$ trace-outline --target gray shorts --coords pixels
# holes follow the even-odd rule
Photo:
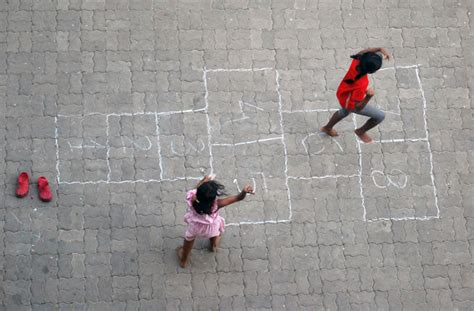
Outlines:
[[[341,118],[345,118],[346,117],[351,113],[367,116],[377,124],[378,124],[383,121],[385,117],[385,113],[382,111],[373,106],[366,105],[363,109],[359,110],[350,110],[343,108],[341,108],[338,112],[338,113]]]

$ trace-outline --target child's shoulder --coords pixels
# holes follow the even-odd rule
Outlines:
[[[196,194],[197,190],[198,189],[194,189],[187,191],[186,198],[187,202],[191,204],[192,204],[192,201]]]

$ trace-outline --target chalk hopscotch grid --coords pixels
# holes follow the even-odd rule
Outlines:
[[[362,182],[362,150],[360,141],[356,136],[356,142],[357,152],[359,156],[359,165],[357,174],[345,175],[330,175],[305,177],[295,176],[288,176],[289,179],[298,180],[327,179],[325,178],[353,178],[358,177],[359,181],[361,204],[363,208],[362,220],[367,222],[384,221],[420,220],[439,219],[440,213],[438,202],[437,190],[434,178],[433,169],[433,157],[431,147],[429,140],[429,135],[427,123],[427,117],[426,113],[427,107],[426,99],[419,74],[419,69],[420,65],[416,65],[400,66],[387,67],[380,69],[381,71],[403,69],[414,69],[416,76],[420,93],[422,98],[423,107],[423,113],[425,137],[419,138],[393,139],[378,140],[373,143],[390,143],[413,142],[426,142],[428,147],[430,162],[430,175],[432,183],[434,197],[436,210],[436,215],[428,216],[387,217],[367,218],[367,211],[365,203],[365,199]],[[340,109],[312,109],[290,110],[285,110],[281,112],[286,114],[297,113],[324,112],[334,112]],[[354,128],[357,128],[357,125],[354,113],[352,116]]]
[[[359,163],[358,174],[346,175],[331,175],[304,177],[292,176],[288,176],[288,163],[287,148],[285,140],[284,121],[283,114],[317,112],[333,112],[339,109],[312,109],[294,110],[290,111],[282,109],[282,96],[280,90],[280,76],[278,70],[271,68],[265,68],[203,69],[203,80],[205,91],[205,108],[183,110],[179,111],[157,112],[115,113],[101,113],[97,112],[84,114],[66,115],[58,114],[55,118],[55,135],[57,180],[58,184],[104,184],[142,183],[187,180],[198,180],[202,177],[179,177],[171,179],[167,179],[163,178],[163,169],[159,131],[159,116],[164,115],[204,112],[206,117],[208,136],[209,163],[211,174],[214,173],[213,162],[212,146],[236,146],[246,144],[250,144],[273,140],[281,140],[284,148],[285,162],[285,176],[287,191],[289,215],[288,219],[278,220],[250,221],[230,223],[226,226],[235,226],[245,224],[254,224],[281,223],[290,222],[292,218],[291,195],[289,184],[289,179],[298,180],[325,179],[326,178],[353,178],[358,177],[359,182],[361,202],[363,209],[363,220],[369,222],[381,221],[420,220],[425,220],[436,219],[440,217],[440,212],[438,204],[437,190],[434,179],[433,168],[433,157],[429,137],[426,112],[427,108],[427,104],[419,74],[419,65],[412,65],[408,66],[401,66],[387,67],[380,70],[415,69],[416,76],[422,99],[423,107],[424,126],[426,137],[422,138],[398,139],[391,139],[375,141],[375,143],[387,143],[416,142],[421,141],[427,143],[430,161],[430,175],[432,183],[437,214],[432,216],[394,217],[383,217],[367,219],[367,214],[362,182],[362,157],[361,142],[356,138],[357,150],[359,157]],[[110,180],[110,166],[107,154],[107,160],[108,170],[107,180],[91,181],[62,181],[60,174],[58,119],[60,117],[84,117],[92,115],[102,115],[107,118],[106,125],[107,144],[108,148],[107,153],[109,155],[108,136],[108,116],[126,116],[151,115],[155,117],[160,173],[160,179],[113,181]],[[278,100],[280,120],[280,125],[283,135],[275,137],[231,144],[212,144],[211,127],[208,111],[209,107],[208,94],[207,74],[215,72],[242,72],[265,71],[271,71],[275,71],[276,90],[278,95]],[[355,116],[353,115],[353,122],[355,127],[357,126]]]

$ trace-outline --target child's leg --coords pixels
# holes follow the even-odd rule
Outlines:
[[[210,238],[211,248],[210,250],[213,252],[217,252],[217,249],[219,246],[221,238],[221,235],[220,235],[218,236],[217,236]]]
[[[325,133],[330,136],[338,136],[338,134],[333,128],[337,123],[349,115],[350,112],[345,109],[340,109],[339,111],[335,112],[328,122],[325,126],[321,128],[321,131]]]
[[[195,240],[187,241],[185,238],[184,241],[183,246],[178,248],[177,251],[178,256],[180,260],[180,265],[183,269],[184,268],[186,267],[188,258],[191,251],[193,247],[194,241]]]
[[[359,128],[355,130],[355,132],[363,142],[368,143],[372,142],[372,139],[365,133],[369,130],[376,126],[384,120],[385,116],[384,112],[372,106],[367,105],[359,111],[353,111],[354,113],[370,117],[370,118],[364,125]]]

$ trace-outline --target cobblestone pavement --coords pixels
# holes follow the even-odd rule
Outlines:
[[[0,0],[0,184],[0,310],[254,310],[273,309],[304,310],[474,310],[474,124],[473,120],[474,62],[474,2],[470,0],[181,0]],[[336,127],[341,135],[333,140],[317,132],[337,106],[335,91],[350,62],[349,56],[360,49],[375,46],[387,47],[395,57],[370,79],[377,93],[372,104],[386,111],[386,121],[372,133],[377,143],[368,146],[357,142],[352,129],[364,119],[349,117]],[[254,185],[257,194],[223,212],[228,224],[218,254],[208,253],[206,241],[197,242],[188,269],[178,268],[175,250],[184,235],[185,192],[204,174],[213,170],[232,194],[246,183]],[[54,191],[54,202],[43,204],[37,198],[36,179],[43,174],[49,179]],[[33,180],[28,198],[15,199],[16,177],[20,171],[28,171]]]

